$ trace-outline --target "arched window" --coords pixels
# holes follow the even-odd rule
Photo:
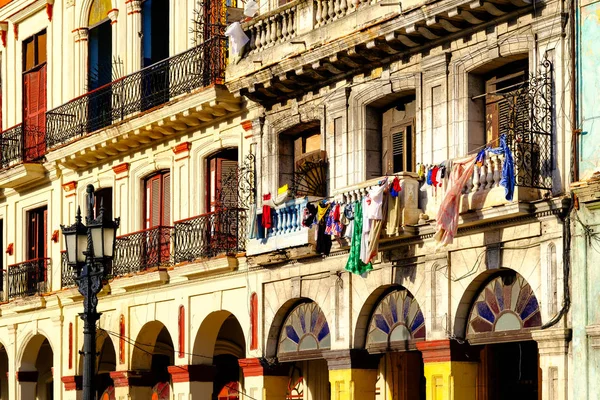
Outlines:
[[[250,313],[251,333],[250,350],[256,350],[258,347],[258,297],[256,293],[252,293],[250,300]]]

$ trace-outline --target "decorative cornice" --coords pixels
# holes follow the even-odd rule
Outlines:
[[[194,382],[212,382],[216,374],[216,368],[211,365],[175,365],[168,367],[168,371],[171,375],[173,383]]]
[[[64,183],[62,186],[64,191],[67,192],[73,191],[77,186],[77,182],[75,181],[69,181],[71,182]]]
[[[128,0],[125,2],[126,6],[127,14],[130,15],[136,14],[141,12],[141,1],[139,0]]]
[[[531,332],[531,336],[538,343],[538,353],[541,355],[564,355],[568,353],[569,347],[569,343],[572,337],[572,330],[569,328],[553,328],[549,329],[542,329]]]
[[[178,161],[189,157],[189,152],[191,148],[191,143],[189,142],[184,142],[179,144],[172,148],[173,152],[176,156],[175,161]]]
[[[64,385],[65,391],[82,390],[82,376],[80,375],[76,375],[72,376],[63,376],[61,379]]]
[[[119,180],[128,177],[129,170],[130,166],[127,162],[112,167],[113,170],[116,176],[116,179]]]
[[[590,325],[586,327],[586,332],[590,340],[590,343],[593,349],[600,349],[600,325]]]
[[[246,131],[250,131],[252,129],[253,125],[253,121],[249,120],[244,120],[246,121],[242,121],[241,124],[242,128]]]

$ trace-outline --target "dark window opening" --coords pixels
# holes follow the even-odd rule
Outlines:
[[[88,126],[87,131],[90,132],[100,129],[111,124],[112,118],[112,87],[101,87],[108,84],[112,81],[112,28],[109,19],[97,25],[89,30],[88,41],[88,91],[95,91],[90,96],[89,100],[88,119]]]
[[[168,0],[147,0],[142,3],[142,65],[143,69],[142,76],[142,110],[146,110],[169,101],[169,61],[160,62],[169,58],[169,4]]]
[[[237,177],[238,165],[238,150],[235,148],[221,151],[207,159],[207,167],[206,208],[210,213],[220,208],[236,208],[238,205],[238,181]]]
[[[45,206],[27,212],[27,259],[30,260],[47,258],[47,207]]]
[[[47,106],[47,95],[46,78],[47,74],[46,51],[46,30],[32,36],[23,42],[23,115],[24,147],[25,153],[23,156],[24,161],[34,161],[40,159],[45,153],[46,110]]]
[[[113,189],[114,188],[110,187],[95,190],[94,216],[96,218],[98,217],[101,207],[105,208],[104,209],[104,218],[112,221],[113,209],[113,205],[112,201],[113,197]]]

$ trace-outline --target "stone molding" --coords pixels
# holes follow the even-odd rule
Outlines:
[[[82,390],[82,378],[84,378],[80,375],[74,375],[72,376],[64,376],[60,379],[64,385],[65,391]]]
[[[248,358],[244,359],[239,359],[238,362],[243,371],[244,377],[273,376],[288,376],[288,369],[285,365],[276,363],[270,364],[268,362],[265,358]]]
[[[570,328],[552,328],[550,329],[538,330],[531,332],[533,338],[538,344],[538,353],[541,355],[563,355],[568,353],[569,342],[571,341],[572,331]]]
[[[586,327],[586,331],[588,338],[589,336],[591,346],[595,349],[600,349],[600,325],[589,325],[587,326]]]
[[[369,354],[366,350],[354,349],[348,350],[335,350],[323,352],[323,356],[327,361],[329,370],[352,369],[378,369],[379,365],[380,355],[378,354],[375,355]]]
[[[422,352],[423,363],[456,361],[469,362],[474,362],[478,361],[477,355],[473,348],[465,342],[462,344],[455,340],[448,339],[416,342],[417,349]]]

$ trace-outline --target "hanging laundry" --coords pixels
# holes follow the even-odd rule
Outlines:
[[[368,219],[382,219],[382,204],[384,192],[387,185],[384,183],[383,185],[377,186],[369,190],[368,191],[368,196],[367,200],[368,204],[367,208],[364,214]]]
[[[383,196],[383,201],[382,206],[383,210],[381,219],[371,220],[371,228],[369,233],[368,252],[368,257],[367,262],[371,262],[372,260],[376,258],[378,251],[378,246],[387,212],[388,207],[387,204],[389,196],[385,195],[387,196]]]
[[[392,182],[392,183],[390,186],[390,195],[395,198],[396,197],[398,196],[400,191],[402,190],[401,187],[399,178],[396,176]]]
[[[317,212],[317,208],[312,204],[310,203],[309,202],[303,212],[302,223],[303,227],[309,227],[313,225],[314,224]]]
[[[243,30],[239,22],[235,22],[228,26],[225,32],[225,36],[229,36],[229,43],[231,47],[232,54],[235,56],[240,55],[244,46],[250,41],[248,37]]]
[[[325,222],[324,220],[329,209],[331,204],[330,203],[326,203],[325,200],[317,205],[317,222],[321,223],[322,221]]]
[[[478,156],[472,156],[459,160],[454,161],[453,169],[450,177],[449,188],[446,192],[439,209],[436,221],[436,233],[433,237],[439,246],[444,246],[452,243],[457,231],[460,205],[460,201],[462,197],[462,190],[473,173],[475,161]]]
[[[360,256],[362,241],[362,222],[363,224],[362,206],[361,202],[356,202],[354,205],[354,217],[352,222],[354,222],[354,229],[353,231],[349,256],[345,269],[350,272],[360,275],[368,271],[372,270],[372,265],[369,263],[366,264],[361,261]]]
[[[272,218],[271,207],[263,202],[271,200],[271,193],[263,195],[263,197],[262,222],[262,226],[264,229],[268,229],[272,228]]]
[[[259,7],[256,1],[254,0],[248,0],[245,5],[244,8],[244,15],[247,17],[254,17],[258,11]]]
[[[363,213],[362,218],[362,232],[361,239],[360,258],[363,263],[368,264],[368,241],[370,230],[371,224],[371,220],[366,213]],[[362,211],[367,210],[367,205],[370,200],[368,197],[364,197],[362,201]]]
[[[438,167],[436,175],[436,180],[435,178],[437,185],[435,186],[440,187],[442,186],[442,167]]]
[[[386,224],[386,228],[385,232],[387,236],[394,236],[399,234],[402,217],[401,197],[399,196],[394,197],[390,191],[390,197],[387,202],[387,217],[385,220]]]
[[[326,224],[324,222],[318,224],[317,232],[316,247],[316,252],[325,255],[329,255],[331,248],[332,243],[331,236],[325,233],[326,228]]]
[[[418,164],[417,167],[418,180],[422,180],[426,177],[425,176],[426,169],[424,164]]]
[[[426,184],[430,186],[432,185],[432,181],[431,178],[432,174],[432,170],[429,166],[427,169],[426,176]]]
[[[505,196],[506,200],[511,201],[513,200],[515,182],[514,165],[513,156],[511,151],[507,144],[506,135],[502,134],[500,137],[500,145],[499,148],[489,149],[490,152],[496,154],[500,154],[504,153],[505,157],[504,158],[501,177],[500,183],[505,189]]]
[[[430,185],[436,187],[438,186],[437,177],[437,175],[439,168],[438,166],[434,166],[431,171]]]
[[[354,205],[351,203],[345,205],[343,213],[341,217],[341,221],[345,226],[345,230],[344,237],[349,238],[347,239],[352,239],[353,230],[354,224]]]

